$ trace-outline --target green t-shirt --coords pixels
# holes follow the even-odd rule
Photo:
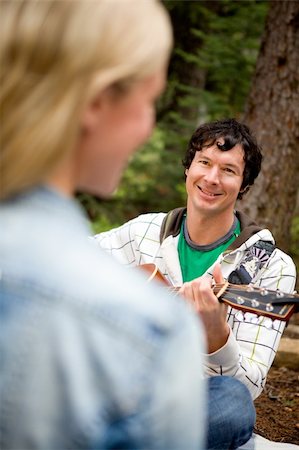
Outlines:
[[[209,267],[215,262],[220,254],[239,236],[241,229],[239,220],[235,217],[233,225],[227,234],[212,244],[200,246],[193,243],[189,237],[186,225],[186,217],[184,217],[181,228],[179,237],[178,250],[181,269],[184,282],[192,280],[204,274]]]

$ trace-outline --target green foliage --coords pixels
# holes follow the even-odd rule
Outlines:
[[[197,102],[196,120],[201,122],[213,120],[225,116],[238,116],[242,113],[245,100],[249,90],[251,78],[253,73],[258,52],[266,13],[268,8],[268,2],[250,0],[246,1],[217,0],[213,2],[165,2],[174,20],[178,17],[174,12],[176,8],[184,8],[187,13],[187,21],[190,16],[197,18],[196,22],[190,20],[189,39],[192,43],[192,53],[184,38],[186,31],[178,26],[179,32],[175,34],[177,43],[174,54],[174,67],[183,66],[192,73],[196,72],[202,84],[193,85],[198,90],[196,96],[180,95],[179,104],[190,102],[190,107],[195,97]],[[176,74],[170,73],[170,83],[176,78]],[[201,106],[198,112],[198,104]],[[192,81],[192,76],[188,81]]]
[[[110,222],[109,218],[107,216],[103,215],[96,217],[95,221],[91,222],[91,225],[93,234],[97,234],[101,232],[107,231],[120,225],[121,225],[121,222],[117,223],[113,222]]]
[[[141,213],[149,211],[164,211],[185,204],[184,171],[181,163],[188,141],[198,123],[230,116],[239,117],[242,113],[257,55],[268,5],[267,1],[246,0],[182,1],[169,0],[164,2],[170,13],[174,27],[175,45],[169,69],[169,79],[166,91],[158,103],[157,120],[157,127],[150,141],[134,157],[125,173],[121,184],[116,194],[109,202],[97,200],[88,196],[79,196],[95,225],[95,231],[106,229],[123,222]]]

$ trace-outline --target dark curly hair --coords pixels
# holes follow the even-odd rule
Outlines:
[[[201,150],[206,147],[216,144],[219,149],[223,151],[228,151],[238,144],[242,146],[244,153],[245,168],[244,169],[243,180],[238,197],[240,200],[253,184],[261,169],[262,157],[261,148],[257,143],[255,138],[248,127],[232,118],[218,121],[207,123],[199,126],[193,134],[189,142],[184,158],[182,162],[185,169],[189,168],[194,158],[196,152]],[[222,145],[216,141],[220,138],[224,139],[224,145]]]

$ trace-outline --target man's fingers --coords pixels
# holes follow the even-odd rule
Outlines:
[[[221,267],[219,263],[216,263],[213,270],[213,277],[215,281],[216,284],[223,284],[225,281],[221,271]]]

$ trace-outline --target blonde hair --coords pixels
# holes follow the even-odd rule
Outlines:
[[[4,199],[23,190],[42,182],[45,178],[73,148],[79,133],[81,112],[86,103],[107,87],[114,86],[121,91],[129,88],[131,84],[155,73],[167,63],[172,44],[172,36],[169,18],[163,6],[157,0],[107,0],[85,1],[30,0],[26,1],[0,1],[0,24],[1,31],[0,54],[1,149],[0,158],[0,198]]]

